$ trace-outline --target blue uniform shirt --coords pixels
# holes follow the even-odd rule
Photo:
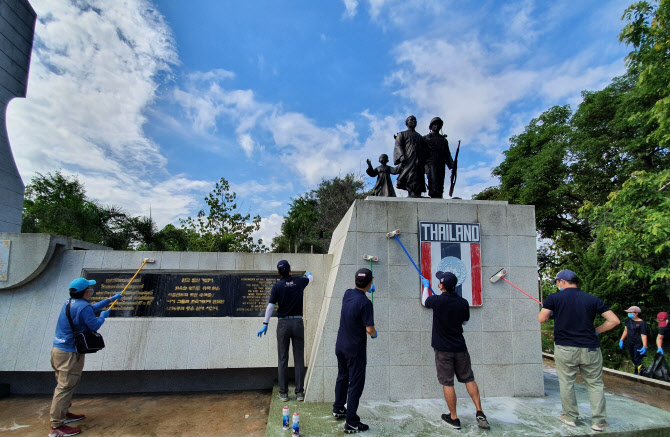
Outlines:
[[[336,354],[340,354],[349,357],[366,356],[367,335],[366,326],[374,326],[374,321],[373,306],[369,299],[365,296],[365,292],[359,289],[348,289],[344,294],[341,311],[340,324],[337,337],[336,348]]]
[[[463,322],[470,320],[468,301],[454,293],[444,292],[443,294],[430,296],[425,300],[425,307],[433,310],[432,337],[431,346],[436,350],[446,352],[466,352],[467,348],[463,334]]]
[[[554,340],[556,345],[589,348],[599,348],[600,346],[595,330],[594,323],[595,316],[609,311],[608,306],[604,304],[602,300],[577,288],[567,288],[562,291],[548,295],[543,302],[543,308],[553,311],[555,320],[554,331]]]
[[[102,310],[104,307],[111,303],[111,299],[106,299],[92,305],[86,299],[73,299],[71,300],[70,314],[76,333],[88,330],[97,331],[104,322],[104,318],[95,316],[95,312]],[[69,299],[63,306],[59,316],[54,337],[53,346],[67,352],[76,352],[74,341],[74,335],[70,326],[66,313],[66,307],[69,301]]]
[[[275,283],[270,294],[269,303],[277,304],[278,317],[299,316],[303,316],[303,294],[304,290],[309,284],[309,279],[304,277],[298,277],[288,276]]]
[[[627,318],[625,325],[627,329],[627,342],[633,346],[640,347],[644,346],[643,345],[642,339],[641,335],[648,335],[647,323],[643,320],[637,321]]]

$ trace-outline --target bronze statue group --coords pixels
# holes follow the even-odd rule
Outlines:
[[[409,198],[419,198],[427,190],[430,198],[443,198],[446,167],[452,171],[449,195],[452,195],[456,180],[458,148],[454,159],[451,154],[446,134],[442,134],[443,121],[438,117],[433,118],[429,125],[430,133],[424,136],[416,132],[417,119],[411,114],[405,121],[407,130],[395,134],[394,161],[395,168],[387,165],[389,158],[385,153],[379,157],[380,166],[373,168],[370,159],[367,160],[368,167],[366,173],[371,177],[378,177],[373,189],[374,196],[391,197],[396,197],[392,182],[391,175],[397,175],[396,188],[408,191]],[[427,175],[427,187],[424,175]]]

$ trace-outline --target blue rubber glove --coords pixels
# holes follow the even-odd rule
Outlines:
[[[429,280],[422,276],[421,278],[422,284],[424,288],[430,288],[430,280]]]
[[[370,289],[369,291],[370,293],[374,293],[375,292],[375,288],[374,284],[372,284]]]
[[[662,348],[660,346],[657,350],[657,353],[661,353],[659,354],[664,355],[664,352]]]
[[[621,339],[619,342],[619,348],[622,349],[623,349],[624,343],[623,339],[622,341]]]
[[[264,325],[263,328],[258,331],[257,335],[259,338],[266,334],[267,333],[268,325]]]
[[[110,310],[105,310],[100,313],[100,317],[103,317],[105,320],[110,314]]]
[[[373,339],[378,337],[378,331],[375,331],[375,335],[372,337]]]
[[[111,301],[115,301],[121,298],[122,297],[122,293],[117,293],[117,294],[111,297],[110,299]]]
[[[305,276],[306,277],[312,276],[312,273],[311,272],[307,272],[304,274]]]
[[[641,354],[639,355],[645,355],[647,350],[647,349],[648,348],[643,346],[642,348],[637,351]]]

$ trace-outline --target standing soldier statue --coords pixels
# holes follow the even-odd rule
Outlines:
[[[430,133],[424,137],[426,145],[427,153],[425,168],[425,172],[428,178],[428,193],[431,198],[443,198],[445,175],[445,164],[450,170],[455,166],[450,151],[447,136],[440,133],[443,126],[443,122],[438,116],[431,120],[429,127]]]

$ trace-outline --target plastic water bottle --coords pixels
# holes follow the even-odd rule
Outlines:
[[[290,415],[289,408],[288,406],[284,406],[283,409],[283,428],[284,430],[288,430],[289,428],[289,421]]]
[[[293,416],[292,423],[292,437],[299,437],[299,415],[296,411]]]

